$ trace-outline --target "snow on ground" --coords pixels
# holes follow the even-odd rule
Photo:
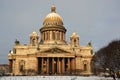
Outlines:
[[[113,80],[113,78],[109,77],[102,77],[92,76],[88,77],[78,76],[8,76],[4,77],[0,77],[0,80]],[[117,80],[119,80],[118,78]]]

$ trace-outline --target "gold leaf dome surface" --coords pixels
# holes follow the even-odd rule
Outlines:
[[[48,27],[52,26],[50,27],[57,26],[63,26],[63,24],[62,17],[58,14],[57,14],[55,10],[56,10],[55,6],[52,6],[51,9],[51,13],[48,14],[44,19],[43,25],[46,27],[47,26]]]

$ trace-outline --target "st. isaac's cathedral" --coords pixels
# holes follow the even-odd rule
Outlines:
[[[18,40],[15,41],[13,49],[12,49],[8,55],[9,65],[11,73],[15,75],[29,75],[29,73],[33,73],[37,75],[70,75],[74,74],[81,75],[91,75],[92,73],[92,67],[91,62],[93,55],[93,50],[90,42],[89,44],[85,46],[81,46],[79,43],[79,37],[74,31],[70,37],[70,43],[67,43],[66,38],[66,33],[67,29],[65,28],[63,23],[62,18],[57,12],[56,14],[56,7],[53,5],[51,8],[51,12],[45,17],[43,23],[43,27],[39,29],[40,33],[40,37],[35,30],[30,35],[30,39],[29,44],[22,45]]]

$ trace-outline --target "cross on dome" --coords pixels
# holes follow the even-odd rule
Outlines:
[[[52,12],[56,13],[56,7],[53,5],[52,4],[51,11]]]

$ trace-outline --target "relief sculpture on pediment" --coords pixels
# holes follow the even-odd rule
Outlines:
[[[54,48],[44,51],[44,53],[68,53],[68,52],[57,48]]]

